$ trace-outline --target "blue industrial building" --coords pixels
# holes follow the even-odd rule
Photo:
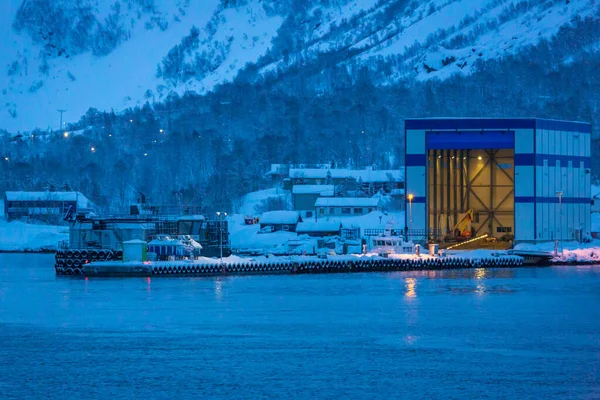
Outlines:
[[[472,230],[475,235],[487,234],[493,237],[509,236],[516,241],[532,241],[575,240],[590,232],[590,169],[591,125],[586,123],[538,119],[504,119],[436,118],[432,119],[408,119],[405,124],[407,219],[407,228],[425,231],[434,240],[449,234],[462,215],[469,210],[473,211]]]

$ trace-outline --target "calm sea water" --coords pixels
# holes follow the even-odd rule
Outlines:
[[[76,279],[54,276],[52,255],[0,255],[0,398],[246,398],[350,398],[354,399],[391,398],[600,398],[600,267],[564,267],[525,269],[486,269],[416,273],[406,273],[206,278],[104,279]]]

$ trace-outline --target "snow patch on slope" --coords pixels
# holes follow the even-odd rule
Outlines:
[[[434,78],[445,79],[457,73],[469,74],[475,71],[474,67],[477,60],[495,59],[518,53],[521,49],[538,43],[543,39],[550,39],[557,34],[560,28],[570,23],[576,17],[585,18],[598,12],[598,7],[593,0],[564,2],[560,1],[542,3],[530,1],[526,8],[518,5],[528,3],[509,0],[501,2],[497,0],[484,0],[477,3],[467,0],[459,0],[450,3],[417,22],[407,21],[409,25],[404,28],[398,29],[399,33],[367,51],[359,57],[364,63],[374,59],[407,55],[409,48],[415,44],[424,47],[416,56],[409,56],[405,63],[405,68],[396,72],[391,81],[402,78],[409,74],[416,73],[416,79],[423,80]],[[461,41],[465,42],[461,48],[448,48]],[[364,47],[366,43],[360,42],[354,48]]]
[[[131,29],[131,37],[105,57],[96,57],[88,53],[68,58],[63,57],[48,59],[49,67],[48,76],[38,71],[42,61],[38,56],[40,48],[29,37],[15,34],[11,27],[21,1],[9,0],[0,18],[0,46],[3,55],[0,85],[0,104],[2,127],[11,131],[27,130],[36,127],[57,129],[59,124],[57,109],[65,109],[64,122],[76,122],[91,106],[103,110],[117,110],[142,104],[147,100],[153,101],[155,94],[147,91],[157,86],[156,67],[164,55],[186,35],[193,24],[205,24],[218,4],[218,0],[203,0],[201,4],[188,8],[185,13],[170,23],[167,30],[153,29],[149,30],[140,23]],[[8,76],[7,71],[13,60],[20,60],[24,66],[17,75]],[[155,1],[158,7],[170,7],[171,0]]]
[[[197,50],[186,56],[185,63],[191,65],[199,58],[203,59],[219,57],[218,66],[205,75],[186,82],[184,86],[173,88],[180,93],[191,90],[201,93],[212,90],[217,85],[232,81],[248,63],[254,63],[270,49],[272,40],[276,35],[283,21],[282,16],[268,16],[261,2],[252,2],[247,5],[237,8],[230,8],[222,10],[215,14],[205,30],[209,34]]]

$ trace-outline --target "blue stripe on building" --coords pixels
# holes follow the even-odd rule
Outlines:
[[[427,149],[444,150],[488,149],[513,149],[515,145],[514,131],[482,131],[478,132],[468,131],[464,132],[448,131],[439,131],[435,132],[427,132],[426,139]]]
[[[543,166],[546,159],[549,167],[555,167],[557,161],[560,161],[561,167],[567,166],[569,161],[573,163],[573,168],[579,168],[582,161],[584,164],[584,168],[591,168],[591,157],[558,155],[542,154],[536,154],[526,153],[522,154],[514,154],[514,162],[516,166]]]
[[[420,197],[416,197],[416,196],[412,199],[412,203],[414,203],[421,204],[426,203],[426,197],[424,196]]]
[[[548,197],[539,197],[525,196],[521,196],[514,199],[515,203],[536,203],[540,204],[544,203],[549,204],[558,204],[559,200],[558,196]],[[562,197],[562,204],[591,204],[591,199],[586,198]]]
[[[413,166],[426,166],[426,155],[424,154],[406,154],[405,159],[405,165],[406,167]]]

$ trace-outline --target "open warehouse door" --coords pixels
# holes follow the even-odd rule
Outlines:
[[[445,243],[454,243],[483,235],[507,243],[512,240],[514,225],[514,134],[510,132],[429,132],[427,136],[428,160],[428,222],[430,231],[434,233],[433,240]],[[465,229],[467,216],[470,230]]]

